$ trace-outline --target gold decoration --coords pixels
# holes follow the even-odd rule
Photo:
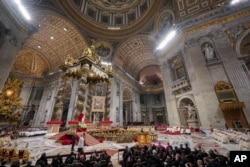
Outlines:
[[[20,113],[15,111],[18,109],[23,108],[23,105],[22,100],[19,96],[21,90],[22,82],[21,80],[14,78],[8,78],[0,94],[0,115],[5,115],[8,120],[11,121],[16,121],[19,119]]]
[[[227,83],[224,81],[219,81],[215,86],[215,90],[220,91],[218,90],[223,90],[232,89],[232,88],[231,84]]]
[[[76,61],[71,55],[68,55],[67,59],[65,61],[65,65],[72,66],[77,63],[77,59]]]
[[[112,66],[110,65],[105,66],[101,64],[102,59],[101,58],[101,57],[96,54],[95,49],[94,41],[92,39],[92,44],[90,47],[86,47],[83,52],[81,56],[81,57],[76,60],[72,57],[70,56],[66,59],[65,64],[66,65],[61,66],[61,68],[64,72],[64,76],[79,79],[80,81],[78,96],[76,104],[76,110],[74,116],[75,120],[83,112],[88,120],[90,115],[91,110],[90,106],[92,101],[91,102],[91,98],[87,97],[87,104],[85,107],[85,96],[87,88],[90,88],[97,83],[104,82],[110,83],[111,78],[113,77],[113,73]]]
[[[220,108],[221,106],[222,111],[241,111],[245,106],[244,102],[235,102],[231,103],[220,103]]]
[[[193,33],[197,32],[201,30],[203,30],[212,26],[219,25],[219,24],[223,24],[234,21],[239,19],[250,15],[250,10],[248,9],[247,9],[231,15],[229,15],[225,17],[220,18],[212,20],[204,24],[199,25],[195,27],[189,29],[185,31],[184,32],[185,35],[189,35]]]

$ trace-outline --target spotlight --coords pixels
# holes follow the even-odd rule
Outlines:
[[[173,30],[169,32],[164,39],[156,49],[159,50],[163,49],[174,37],[176,35],[176,31],[174,30]]]

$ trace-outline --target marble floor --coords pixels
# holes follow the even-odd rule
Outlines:
[[[210,149],[217,149],[222,155],[227,155],[230,150],[238,150],[237,144],[226,144],[220,143],[215,140],[211,138],[209,134],[205,135],[198,134],[186,135],[168,135],[157,132],[158,136],[158,142],[152,143],[158,145],[159,141],[164,147],[168,142],[173,146],[178,146],[182,144],[188,143],[191,149],[192,149],[199,144],[207,151]],[[29,143],[29,149],[31,153],[30,159],[34,165],[36,161],[44,151],[48,155],[55,155],[58,153],[62,154],[66,154],[70,153],[71,145],[61,145],[60,143],[54,142],[56,141],[48,138],[50,137],[46,136],[27,137],[19,138],[15,140],[20,148],[24,148],[27,143]],[[104,142],[96,145],[84,147],[85,151],[90,151],[106,149],[113,150],[113,153],[111,150],[111,158],[114,166],[118,166],[118,149],[124,148],[126,146],[130,147],[137,144],[135,142],[131,143],[120,143],[105,141]],[[122,152],[120,152],[120,157],[122,156]],[[74,148],[77,149],[77,146]]]

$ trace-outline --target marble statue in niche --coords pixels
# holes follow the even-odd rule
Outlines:
[[[217,55],[216,57],[215,51],[213,47],[210,43],[206,43],[204,44],[202,49],[206,60],[208,62],[212,60],[217,60]]]
[[[197,116],[195,107],[190,105],[189,103],[188,105],[183,107],[187,108],[188,116],[188,120],[197,120]]]

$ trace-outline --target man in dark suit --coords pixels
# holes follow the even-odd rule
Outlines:
[[[76,135],[74,133],[72,136],[72,144],[71,151],[73,152],[74,151],[74,147],[76,142]]]

